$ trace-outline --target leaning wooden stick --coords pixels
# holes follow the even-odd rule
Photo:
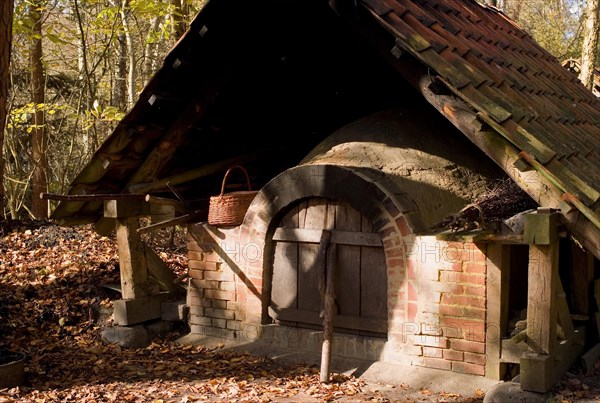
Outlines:
[[[324,311],[323,334],[323,339],[321,363],[320,374],[320,381],[327,384],[329,381],[332,346],[333,330],[333,318],[335,311],[335,300],[334,277],[335,266],[333,260],[328,261],[327,256],[327,251],[329,246],[331,235],[331,231],[327,230],[323,230],[320,242],[319,251],[319,261],[324,263],[325,278],[324,295]],[[335,245],[332,245],[332,252],[335,252]]]

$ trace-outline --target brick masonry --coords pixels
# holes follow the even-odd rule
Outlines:
[[[189,321],[192,332],[225,338],[250,340],[258,338],[282,345],[296,345],[301,348],[303,330],[288,328],[284,331],[274,330],[263,315],[268,304],[263,296],[270,279],[266,277],[265,265],[271,264],[264,258],[268,229],[279,211],[295,200],[307,197],[335,197],[337,192],[340,199],[361,210],[370,220],[382,239],[386,257],[388,280],[388,341],[343,335],[344,342],[334,347],[334,352],[342,356],[374,357],[388,361],[400,361],[414,365],[484,376],[485,361],[486,252],[483,244],[438,241],[434,236],[421,236],[413,233],[412,228],[418,227],[419,219],[407,195],[388,190],[361,172],[353,172],[340,167],[327,168],[316,166],[294,168],[285,180],[274,180],[253,201],[241,227],[216,228],[206,224],[194,224],[189,227],[189,289],[187,300],[190,310]],[[336,182],[324,187],[320,181],[332,176],[327,170],[338,171],[348,179],[343,186]],[[289,182],[298,181],[299,185],[289,194]],[[345,193],[344,189],[354,187],[366,191]],[[313,190],[310,178],[316,183]]]

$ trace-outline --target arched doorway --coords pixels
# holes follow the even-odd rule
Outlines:
[[[334,327],[337,332],[380,337],[387,337],[387,273],[384,249],[379,233],[375,231],[369,219],[358,211],[342,201],[323,198],[310,198],[299,203],[289,210],[278,223],[271,240],[273,253],[272,260],[271,296],[268,312],[275,323],[285,326],[320,329],[323,322],[321,315],[322,307],[321,285],[324,281],[326,265],[334,265],[337,313],[334,318]],[[321,235],[324,229],[331,230],[331,240],[326,254],[319,253]]]

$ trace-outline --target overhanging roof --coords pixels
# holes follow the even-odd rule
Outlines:
[[[363,38],[407,81],[420,91],[421,95],[496,162],[542,206],[559,208],[575,237],[600,259],[600,101],[552,56],[499,10],[481,5],[473,0],[362,0],[357,3],[340,0],[332,3],[340,21],[348,24]],[[352,70],[353,64],[335,64],[334,57],[351,54],[353,47],[316,48],[314,55],[301,42],[318,43],[318,24],[313,6],[319,8],[325,1],[267,2],[253,7],[231,0],[212,0],[198,15],[186,33],[167,57],[163,66],[144,90],[134,108],[122,121],[71,185],[69,194],[94,193],[143,193],[149,189],[137,185],[164,179],[176,171],[165,169],[193,135],[205,139],[195,147],[207,147],[214,151],[197,157],[205,168],[237,155],[252,161],[264,150],[264,144],[254,148],[255,142],[238,137],[232,142],[220,134],[210,110],[218,101],[223,89],[234,84],[249,85],[250,75],[244,82],[232,80],[232,72],[239,68],[256,69],[257,78],[268,80],[270,75],[259,75],[269,64],[253,65],[252,58],[280,57],[283,61],[286,47],[295,46],[306,58],[314,56],[317,66],[310,64],[302,68],[318,68],[318,60],[330,58],[330,81]],[[100,203],[60,202],[52,218],[94,215]],[[286,88],[281,70],[273,68],[273,80],[280,80],[281,94],[303,90],[309,82]],[[329,113],[326,100],[321,104],[316,104],[304,116]],[[334,128],[334,121],[323,117],[318,123],[328,122],[310,132]],[[349,78],[369,77],[370,72],[365,68],[353,71]],[[303,115],[283,116],[283,109],[272,118],[287,121]],[[271,37],[278,29],[286,39],[279,42]],[[256,46],[259,41],[275,41],[269,48]],[[374,87],[383,88],[385,81],[372,78]],[[324,79],[315,86],[315,91],[330,82]],[[345,37],[337,37],[337,43],[343,43]],[[373,98],[391,95],[383,92]],[[309,105],[308,101],[292,105]]]

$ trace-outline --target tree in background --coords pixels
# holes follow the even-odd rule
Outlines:
[[[69,184],[137,99],[138,95],[160,66],[163,58],[187,28],[190,20],[204,4],[204,0],[0,0],[3,16],[9,3],[14,5],[12,32],[12,55],[10,63],[2,60],[1,70],[4,87],[10,82],[11,90],[6,112],[6,127],[0,134],[4,135],[0,165],[0,170],[5,167],[4,176],[0,181],[4,186],[4,208],[0,208],[0,219],[8,215],[14,219],[46,217],[48,204],[39,200],[38,193],[46,190],[55,193],[65,193]],[[5,31],[11,29],[3,26],[1,52],[6,50]]]
[[[42,11],[45,7],[44,0],[33,0],[30,5],[30,12],[29,16],[33,27],[31,38],[30,60],[31,88],[31,99],[33,106],[33,123],[31,127],[31,156],[33,169],[32,176],[31,214],[37,219],[47,218],[48,213],[47,208],[47,203],[40,198],[40,194],[47,191],[47,180],[46,176],[48,163],[46,154],[47,142],[45,130],[45,76],[43,62],[42,37]]]
[[[9,70],[11,55],[12,32],[13,10],[14,5],[12,0],[3,0],[0,5],[0,37],[4,38],[0,43],[0,220],[4,212],[4,199],[5,199],[3,182],[4,178],[4,163],[3,150],[5,125],[7,120],[7,109],[9,81]]]
[[[593,89],[594,79],[594,73],[598,51],[598,42],[600,30],[599,11],[600,0],[588,0],[587,2],[583,44],[582,49],[580,79],[585,86],[591,90]]]

